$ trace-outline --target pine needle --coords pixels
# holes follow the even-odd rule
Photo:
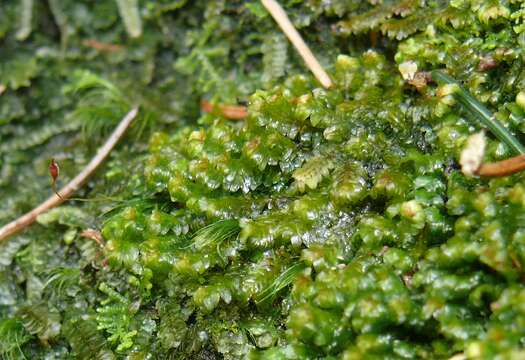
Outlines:
[[[263,5],[271,15],[296,49],[305,62],[307,66],[324,88],[329,88],[333,85],[329,76],[325,71],[292,23],[286,13],[276,0],[261,0]]]
[[[525,153],[525,148],[514,135],[511,134],[495,117],[486,107],[475,98],[453,78],[439,71],[434,70],[432,73],[432,77],[435,81],[443,83],[455,85],[456,89],[453,94],[454,98],[471,114],[483,125],[489,129],[498,139],[506,144],[515,152],[519,154]]]

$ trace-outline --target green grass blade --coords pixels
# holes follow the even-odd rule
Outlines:
[[[493,114],[481,103],[475,98],[453,78],[439,71],[435,70],[432,73],[432,78],[437,82],[457,85],[457,89],[454,94],[454,98],[468,111],[472,114],[501,141],[508,145],[511,149],[517,153],[525,153],[525,148],[514,135],[511,134],[500,122],[496,120]]]
[[[256,301],[259,304],[264,302],[269,299],[273,298],[283,289],[291,284],[299,273],[303,271],[307,266],[302,262],[298,262],[291,266],[282,273],[266,288],[257,296]]]
[[[226,240],[236,237],[239,233],[241,229],[238,220],[220,220],[203,228],[198,231],[193,239],[193,244],[197,249],[201,249],[210,246],[210,245],[217,246]]]

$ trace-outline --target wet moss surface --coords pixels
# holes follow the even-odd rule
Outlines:
[[[524,140],[524,109],[519,94],[525,85],[522,2],[466,1],[282,1],[283,5],[336,84],[329,90],[320,87],[258,1],[26,1],[0,4],[0,198],[0,222],[5,223],[28,210],[52,193],[47,167],[52,156],[61,164],[60,185],[72,178],[87,163],[112,128],[131,106],[140,104],[140,115],[121,144],[78,195],[88,201],[73,200],[39,217],[37,224],[0,245],[0,353],[3,358],[52,359],[353,359],[448,358],[460,352],[470,359],[519,359],[524,356],[525,182],[522,174],[492,179],[463,176],[457,162],[468,135],[480,129],[480,123],[447,92],[446,85],[415,78],[413,71],[440,70],[454,77],[518,139]],[[202,99],[217,104],[248,104],[248,117],[242,121],[226,119],[217,108],[207,114],[199,109]],[[486,161],[508,158],[514,151],[488,132]]]

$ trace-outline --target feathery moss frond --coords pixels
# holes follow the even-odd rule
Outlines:
[[[46,123],[29,133],[23,137],[16,137],[0,143],[0,154],[9,153],[15,151],[26,150],[30,148],[35,147],[44,143],[55,136],[64,133],[72,132],[78,130],[80,127],[80,123],[74,120],[63,124],[50,123]]]
[[[105,340],[101,333],[97,329],[96,322],[90,318],[82,314],[70,314],[69,319],[64,324],[63,333],[70,345],[77,359],[82,360],[112,360],[116,358],[109,349]]]
[[[263,59],[264,71],[262,81],[266,84],[271,84],[284,75],[288,61],[288,42],[284,35],[280,33],[270,33],[264,37],[264,41],[261,50],[263,54]]]
[[[2,319],[0,322],[0,357],[7,360],[14,359],[26,359],[26,358],[20,347],[32,337],[24,328],[21,322],[15,319]]]
[[[134,338],[137,334],[137,330],[129,329],[133,316],[138,309],[133,305],[129,299],[112,288],[107,283],[102,283],[99,287],[100,291],[108,296],[101,303],[101,305],[97,310],[96,322],[98,323],[97,330],[104,330],[110,334],[108,341],[114,344],[118,344],[117,348],[117,352],[123,351],[132,347],[134,343]]]
[[[61,320],[59,312],[53,309],[49,309],[46,304],[42,303],[43,304],[27,305],[20,308],[17,313],[21,320],[26,330],[30,333],[38,336],[41,341],[46,342],[50,339],[54,338],[59,335],[61,326]]]
[[[74,72],[71,83],[64,87],[64,93],[82,95],[76,108],[71,115],[72,119],[82,122],[83,132],[88,136],[92,136],[106,131],[115,126],[118,121],[126,112],[130,108],[130,104],[122,92],[111,82],[87,70]]]
[[[52,270],[45,284],[45,288],[49,288],[54,295],[60,296],[64,289],[78,284],[80,277],[80,269],[76,268],[69,268],[62,267]]]
[[[123,100],[123,94],[114,84],[107,80],[97,75],[90,71],[86,70],[77,70],[73,75],[72,82],[64,87],[64,92],[68,94],[81,92],[95,89],[104,90],[104,95],[107,95],[111,100],[119,102]]]

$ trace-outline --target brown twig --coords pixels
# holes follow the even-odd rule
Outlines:
[[[208,113],[218,110],[220,113],[222,115],[228,119],[235,120],[242,120],[248,116],[248,112],[246,106],[234,105],[215,105],[206,100],[201,100],[201,110]]]
[[[84,46],[92,48],[102,52],[117,52],[122,50],[125,48],[121,45],[105,43],[104,43],[94,39],[88,39],[81,42]]]
[[[525,170],[525,154],[521,154],[512,158],[492,163],[482,163],[475,173],[480,176],[490,177],[505,176],[511,175],[521,171]]]
[[[322,67],[291,22],[288,16],[279,4],[274,0],[261,0],[262,3],[294,46],[305,62],[307,66],[324,88],[328,88],[332,87],[332,82],[329,76]]]
[[[94,158],[89,163],[80,173],[58,192],[60,197],[55,194],[50,197],[34,209],[6,225],[0,228],[0,241],[4,240],[28,226],[36,220],[37,216],[61,204],[72,194],[79,189],[105,159],[122,136],[138,113],[138,108],[133,108],[120,122],[116,128],[104,144],[98,151]]]

